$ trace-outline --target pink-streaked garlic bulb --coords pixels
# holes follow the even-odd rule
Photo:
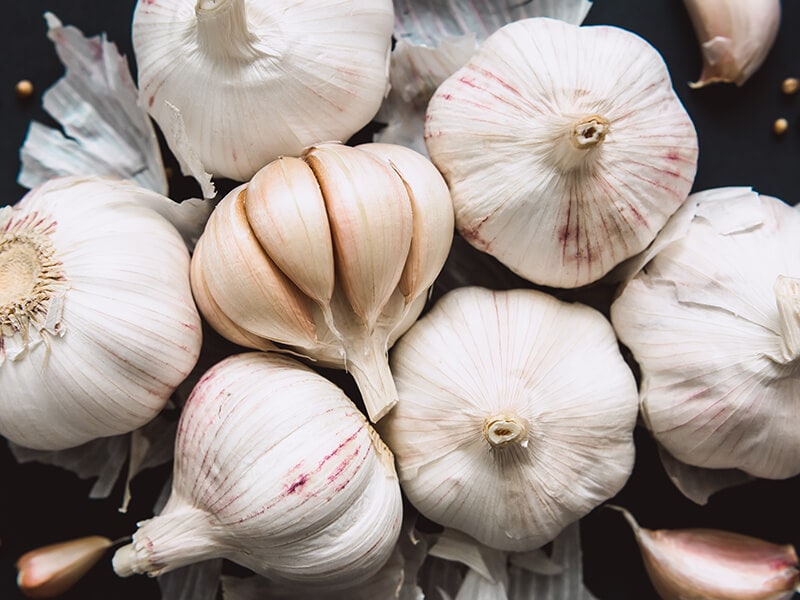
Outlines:
[[[453,197],[458,231],[474,246],[494,256],[516,273],[537,284],[565,288],[579,287],[597,280],[622,261],[645,248],[690,192],[696,169],[698,146],[694,125],[674,92],[668,70],[657,50],[632,32],[609,26],[580,27],[552,19],[534,18],[508,24],[489,37],[467,63],[438,88],[426,110],[425,140],[431,159],[446,177]]]
[[[370,578],[388,560],[398,539],[402,520],[401,494],[391,455],[361,413],[337,386],[297,361],[279,354],[252,352],[229,357],[208,370],[194,388],[181,416],[176,441],[173,485],[170,498],[161,514],[141,523],[130,544],[118,550],[113,559],[115,571],[124,577],[138,572],[156,575],[211,558],[226,558],[271,579],[282,582],[331,587],[351,585]]]

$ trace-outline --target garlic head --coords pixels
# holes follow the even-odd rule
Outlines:
[[[370,578],[389,558],[398,539],[402,520],[401,494],[391,455],[358,409],[337,386],[295,360],[278,354],[253,352],[228,357],[205,373],[193,390],[180,419],[176,438],[173,489],[161,514],[140,524],[131,544],[119,549],[112,560],[115,571],[122,577],[141,572],[154,576],[197,562],[222,556],[278,582],[334,587],[352,585]]]
[[[399,403],[376,427],[395,456],[402,488],[410,501],[426,517],[446,527],[456,528],[492,548],[510,551],[531,551],[552,540],[561,530],[619,491],[630,475],[634,458],[633,432],[639,407],[635,379],[620,354],[611,325],[598,311],[582,305],[565,303],[541,292],[530,290],[493,291],[475,287],[462,287],[447,293],[399,339],[390,355],[399,395]]]
[[[192,299],[189,281],[189,252],[177,229],[147,205],[154,199],[168,201],[165,197],[132,183],[105,178],[65,177],[51,180],[27,193],[16,205],[0,209],[0,433],[15,443],[31,448],[53,450],[77,446],[93,439],[129,432],[147,423],[163,408],[171,394],[194,367],[201,345],[200,317]]]
[[[232,341],[254,349],[275,342],[327,366],[348,369],[356,379],[371,419],[376,422],[396,403],[396,393],[386,357],[387,350],[421,312],[427,292],[445,262],[452,241],[454,217],[448,187],[432,163],[415,151],[396,145],[374,143],[351,147],[340,144],[321,144],[310,148],[300,157],[283,157],[263,167],[251,180],[230,192],[213,211],[192,258],[192,282],[201,310],[212,326]]]
[[[279,2],[268,0],[175,0],[168,2],[140,0],[134,12],[132,31],[141,101],[162,130],[172,151],[180,158],[195,152],[206,172],[240,181],[248,181],[259,168],[281,155],[299,155],[306,146],[325,140],[347,140],[375,116],[387,90],[389,59],[394,12],[391,0],[294,0]]]
[[[579,287],[600,279],[615,265],[645,248],[689,193],[695,175],[698,149],[696,130],[673,89],[667,68],[657,50],[635,34],[609,26],[579,27],[548,18],[530,18],[506,25],[486,39],[469,61],[440,85],[430,102],[426,115],[425,140],[431,159],[445,176],[453,197],[458,231],[475,247],[494,256],[517,274],[537,284],[566,288]]]

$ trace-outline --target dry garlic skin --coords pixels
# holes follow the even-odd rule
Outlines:
[[[114,569],[122,576],[138,573],[157,575],[207,558],[224,557],[277,581],[333,586],[354,584],[371,576],[387,561],[397,541],[402,519],[401,494],[391,455],[358,409],[337,386],[291,358],[269,353],[248,353],[230,357],[211,368],[195,386],[182,414],[176,439],[173,487],[169,501],[160,515],[141,523],[131,545],[121,548],[114,557]]]
[[[458,230],[470,243],[500,260],[516,273],[535,283],[558,287],[578,287],[599,279],[618,263],[645,248],[688,195],[695,176],[698,147],[693,124],[673,90],[667,68],[656,50],[635,34],[611,26],[579,27],[543,17],[509,23],[487,39],[466,65],[439,86],[427,109],[425,139],[431,158],[445,176],[452,192]]]
[[[110,179],[66,177],[54,179],[32,190],[17,204],[0,211],[0,433],[19,445],[40,449],[59,449],[76,446],[93,439],[129,432],[147,423],[163,408],[171,394],[195,366],[201,343],[200,318],[192,298],[189,282],[189,251],[175,227],[143,204],[150,196],[161,196],[134,184]]]
[[[690,195],[695,212],[683,235],[665,246],[624,289],[611,310],[612,322],[622,342],[630,348],[642,372],[641,401],[644,420],[658,442],[676,458],[688,464],[710,468],[736,468],[762,478],[787,478],[800,473],[800,365],[800,310],[800,213],[779,200],[759,195],[745,188],[723,188]]]
[[[621,356],[611,326],[599,312],[582,305],[565,303],[535,290],[494,291],[467,286],[448,293],[399,340],[392,351],[391,360],[400,402],[378,425],[381,436],[395,455],[402,488],[413,505],[426,517],[442,525],[459,529],[491,547],[518,552],[535,549],[552,540],[563,528],[618,492],[630,476],[634,458],[633,432],[638,408],[637,390],[633,375]]]
[[[164,133],[170,147],[180,158],[194,155],[209,173],[239,181],[247,181],[259,168],[280,155],[299,155],[306,146],[325,140],[347,140],[374,117],[387,90],[393,15],[392,0],[139,0],[134,13],[132,32],[141,100]]]

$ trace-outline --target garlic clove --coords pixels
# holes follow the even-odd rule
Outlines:
[[[310,148],[303,157],[314,172],[323,194],[333,237],[337,269],[337,278],[354,312],[361,320],[369,333],[373,332],[377,320],[399,282],[410,247],[412,231],[412,211],[407,192],[402,181],[392,168],[370,154],[339,144],[323,144]]]
[[[781,18],[780,0],[683,0],[701,45],[703,68],[699,80],[689,85],[695,89],[718,82],[734,83],[740,87],[760,68],[767,56],[776,38]]]
[[[202,253],[204,279],[211,296],[222,311],[238,326],[258,336],[289,344],[310,345],[315,341],[315,327],[307,298],[280,270],[261,247],[247,220],[245,204],[246,184],[234,189],[218,204],[208,221],[204,235],[209,237],[208,243],[214,245],[215,253],[206,252]],[[270,306],[271,310],[263,310],[264,305]]]
[[[720,530],[698,529],[651,530],[640,527],[630,512],[623,508],[607,505],[622,512],[633,531],[640,549],[645,567],[653,585],[663,600],[789,600],[800,585],[800,574],[797,555],[793,546],[775,544],[745,535]]]
[[[447,184],[432,163],[422,155],[408,148],[394,144],[370,143],[356,147],[375,155],[391,165],[403,181],[411,201],[413,225],[413,230],[409,252],[398,286],[409,303],[431,286],[441,270],[451,248],[454,226],[454,216],[452,202]]]
[[[112,544],[112,540],[99,536],[90,536],[45,546],[28,552],[19,558],[16,565],[18,570],[17,585],[27,598],[54,598],[64,593],[74,585],[102,558],[106,551]]]
[[[320,187],[312,171],[303,160],[292,157],[282,157],[270,163],[257,172],[248,184],[245,193],[245,208],[247,219],[259,243],[284,274],[292,280],[299,289],[317,303],[324,310],[328,310],[334,286],[334,256],[329,223]]]

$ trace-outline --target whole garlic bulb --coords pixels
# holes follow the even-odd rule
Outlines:
[[[170,202],[167,198],[128,182],[102,178],[62,177],[36,187],[14,205],[0,210],[0,435],[29,448],[54,450],[76,446],[93,439],[129,432],[147,423],[161,410],[176,387],[185,379],[197,361],[202,340],[200,318],[193,301],[189,281],[189,251],[177,230],[167,220],[145,205],[154,198]]]
[[[248,180],[259,168],[281,155],[298,155],[304,147],[326,140],[345,141],[370,121],[377,112],[387,90],[390,46],[393,24],[392,0],[281,0],[139,0],[134,13],[132,31],[141,100],[161,128],[171,149],[180,158],[195,153],[206,172],[240,181]]]
[[[249,182],[231,191],[214,210],[192,258],[192,285],[202,312],[214,328],[234,342],[257,349],[274,340],[329,367],[346,368],[354,375],[372,421],[378,421],[396,402],[396,393],[386,355],[388,348],[419,315],[429,289],[446,260],[453,236],[453,209],[446,183],[430,161],[407,147],[385,144],[364,144],[354,148],[340,144],[322,144],[309,148],[300,158],[283,157],[262,168]]]
[[[655,438],[674,457],[687,464],[714,469],[737,468],[757,477],[787,478],[800,473],[800,339],[800,212],[777,199],[759,195],[748,188],[718,188],[691,195],[686,205],[669,224],[673,239],[655,242],[661,248],[640,273],[626,285],[611,307],[611,320],[621,341],[630,348],[642,372],[641,398],[643,419]]]
[[[621,356],[611,325],[599,312],[584,305],[566,303],[534,290],[495,291],[466,286],[447,293],[401,337],[392,351],[391,363],[400,399],[395,408],[378,425],[380,434],[395,455],[402,488],[413,505],[428,518],[447,527],[458,529],[488,546],[509,551],[531,551],[552,540],[564,528],[619,491],[631,473],[634,460],[633,431],[639,406],[635,378]]]
[[[578,287],[598,280],[617,264],[644,249],[688,195],[696,172],[698,145],[694,126],[673,90],[667,69],[659,53],[639,36],[618,28],[605,26],[579,27],[553,19],[533,18],[507,24],[484,41],[472,58],[437,89],[426,112],[425,140],[431,158],[447,179],[453,198],[458,230],[472,245],[494,256],[516,273],[537,284],[566,288]]]
[[[370,577],[388,560],[398,539],[402,520],[401,494],[391,455],[364,417],[338,387],[295,360],[272,353],[253,352],[229,357],[211,368],[196,385],[181,414],[176,441],[172,493],[162,513],[140,524],[131,544],[118,549],[113,559],[114,570],[123,577],[139,572],[156,575],[196,562],[222,556],[276,581],[333,586],[354,584]]]

